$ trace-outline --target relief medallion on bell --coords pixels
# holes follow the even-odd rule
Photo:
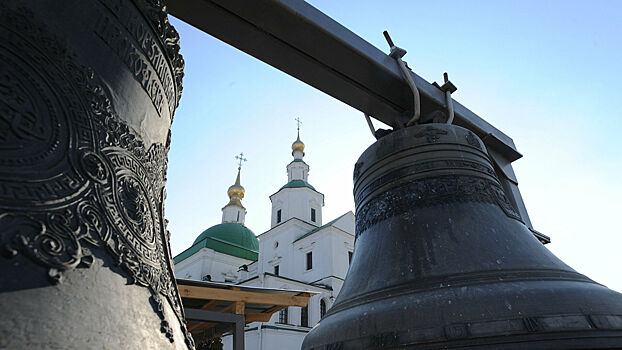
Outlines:
[[[162,320],[161,331],[173,342],[173,331],[163,315],[163,298],[169,301],[186,336],[187,345],[192,347],[192,340],[186,332],[181,303],[173,278],[166,221],[163,217],[164,187],[169,141],[145,146],[139,135],[132,130],[116,112],[109,89],[92,69],[79,63],[66,44],[32,19],[33,13],[23,8],[5,9],[0,12],[0,74],[0,251],[5,259],[20,254],[48,270],[51,283],[60,283],[64,271],[90,266],[94,259],[91,249],[101,247],[113,257],[120,269],[116,269],[133,283],[146,287],[152,292],[151,303]]]

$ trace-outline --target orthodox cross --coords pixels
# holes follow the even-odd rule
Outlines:
[[[239,160],[239,169],[241,169],[243,162],[245,162],[248,160],[242,156],[244,156],[242,152],[240,154],[235,156],[236,159]]]
[[[295,119],[297,123],[297,129],[299,132],[300,126],[302,123],[299,117],[296,117]]]

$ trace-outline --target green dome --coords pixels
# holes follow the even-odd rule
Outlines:
[[[192,246],[173,258],[175,263],[177,263],[191,256],[202,248],[209,248],[222,253],[242,258],[255,261],[257,260],[259,244],[257,238],[253,232],[242,224],[236,223],[223,223],[211,227],[201,233],[194,242]]]
[[[222,223],[211,227],[201,233],[197,238],[193,244],[195,244],[206,238],[206,237],[215,238],[229,242],[244,248],[257,251],[259,247],[256,235],[249,229],[243,225],[238,223]]]

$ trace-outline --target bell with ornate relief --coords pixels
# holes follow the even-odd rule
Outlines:
[[[481,140],[469,130],[449,124],[425,124],[395,131],[379,140],[365,151],[356,164],[354,174],[354,193],[356,205],[356,244],[351,266],[336,302],[321,321],[306,337],[302,348],[306,350],[351,349],[526,348],[535,349],[600,348],[622,347],[622,295],[607,288],[578,273],[556,257],[533,236],[505,195]]]
[[[115,0],[20,0],[2,2],[0,9],[0,311],[0,349],[193,349],[193,340],[186,328],[183,308],[175,280],[164,211],[165,187],[170,128],[182,90],[183,60],[179,52],[179,37],[167,18],[165,3],[158,0],[119,1]]]

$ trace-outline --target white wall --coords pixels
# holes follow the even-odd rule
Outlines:
[[[285,188],[274,194],[270,198],[272,205],[272,210],[271,227],[277,226],[277,212],[281,209],[281,223],[286,221],[291,218],[297,218],[317,226],[322,226],[322,208],[324,204],[324,195],[304,186],[300,188]],[[316,213],[316,222],[311,221],[311,208],[315,209]]]
[[[315,227],[310,224],[294,218],[274,228],[259,236],[259,264],[258,273],[265,273],[263,272],[274,273],[274,265],[279,265],[280,275],[287,276],[293,276],[299,274],[294,263],[294,249],[292,245],[293,241]]]
[[[286,325],[277,325],[276,327],[283,329],[262,328],[260,336],[258,329],[255,329],[245,332],[245,350],[298,350],[301,348],[303,340],[307,333],[308,332],[300,332],[299,328]],[[223,350],[233,350],[233,338],[231,335],[223,337]],[[254,328],[257,326],[247,327],[250,328]]]
[[[287,165],[288,183],[295,179],[301,179],[306,182],[308,181],[308,174],[310,167],[304,162],[298,162],[294,161]]]
[[[223,215],[222,216],[222,223],[229,222],[244,224],[245,220],[245,216],[247,212],[245,208],[235,205],[228,204],[222,208]]]
[[[294,263],[297,267],[299,279],[308,283],[317,282],[330,285],[334,288],[331,282],[323,280],[333,276],[340,278],[341,280],[345,279],[349,267],[348,258],[348,252],[353,251],[354,245],[354,237],[352,233],[347,233],[353,231],[354,219],[352,212],[349,212],[332,225],[324,228],[317,232],[294,243]],[[313,266],[311,270],[306,270],[306,252],[312,252],[313,260]],[[348,229],[347,231],[340,228]]]
[[[175,265],[175,278],[201,280],[206,275],[211,275],[211,281],[220,282],[228,281],[233,282],[238,280],[239,267],[244,264],[250,265],[252,261],[217,252],[212,249],[207,248],[203,248],[190,257],[183,260]]]

